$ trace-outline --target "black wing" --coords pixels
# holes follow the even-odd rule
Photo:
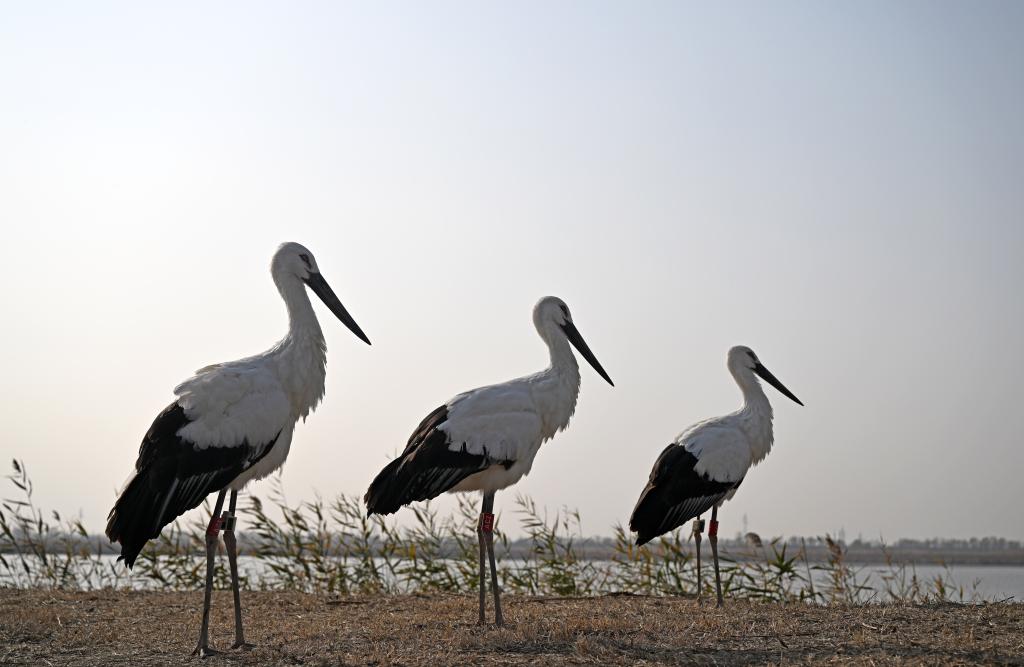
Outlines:
[[[671,444],[661,453],[654,466],[648,483],[637,502],[630,519],[630,530],[637,533],[637,544],[641,545],[680,526],[690,519],[699,516],[720,501],[732,490],[739,486],[743,479],[735,482],[717,482],[693,471],[698,459],[681,445]]]
[[[269,453],[276,441],[254,447],[245,442],[238,446],[197,448],[193,443],[178,436],[178,432],[190,422],[181,406],[175,401],[156,418],[141,444],[135,473],[122,492],[108,516],[106,534],[110,540],[121,544],[121,557],[130,569],[147,541],[158,536],[163,527],[185,512],[200,505],[209,493],[222,490],[234,479]]]
[[[485,450],[483,454],[476,454],[465,451],[465,446],[460,450],[451,450],[448,434],[438,428],[448,420],[447,404],[435,410],[423,420],[411,436],[403,453],[387,465],[374,479],[364,497],[369,514],[391,514],[410,502],[431,499],[451,489],[467,477],[497,464],[510,468],[514,461],[493,459]]]

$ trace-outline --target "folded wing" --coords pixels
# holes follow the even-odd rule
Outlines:
[[[643,544],[682,525],[687,521],[702,514],[727,497],[742,481],[742,477],[734,481],[717,481],[702,473],[699,459],[683,445],[674,443],[663,450],[652,470],[648,483],[641,494],[630,518],[630,530],[637,533],[637,545]]]

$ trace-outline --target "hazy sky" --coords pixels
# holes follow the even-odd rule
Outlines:
[[[568,430],[542,448],[531,474],[516,487],[549,508],[578,507],[588,534],[610,534],[612,523],[626,521],[657,454],[683,427],[738,408],[741,396],[724,366],[728,347],[746,343],[807,404],[803,409],[774,392],[776,446],[721,515],[723,534],[748,526],[761,534],[818,534],[844,528],[848,537],[1024,535],[1020,375],[1024,367],[1024,2],[827,2],[823,3],[173,3],[5,3],[0,10],[0,222],[2,459],[24,458],[43,506],[81,515],[96,532],[133,465],[140,439],[177,384],[198,367],[263,351],[284,334],[287,316],[267,270],[276,245],[290,239],[310,246],[329,281],[374,343],[367,348],[316,303],[330,348],[326,400],[297,434],[282,478],[291,498],[362,492],[424,415],[457,392],[543,369],[547,352],[532,326],[531,307],[545,293],[566,299],[580,329],[617,385],[612,389],[585,366],[578,410]],[[508,528],[514,490],[497,495]]]

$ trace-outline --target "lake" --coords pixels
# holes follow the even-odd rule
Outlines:
[[[933,582],[940,577],[947,585],[947,598],[956,601],[993,601],[1011,599],[1024,603],[1024,565],[955,565],[947,567],[930,565],[907,566],[903,569],[904,587],[908,586],[914,575],[924,590],[934,590]],[[852,565],[856,580],[879,592],[875,599],[883,602],[887,597],[884,593],[887,587],[885,577],[892,575],[893,569],[875,565]],[[264,560],[243,555],[239,560],[240,570],[254,582],[264,581],[272,584],[275,577]],[[159,586],[156,582],[138,575],[131,575],[119,565],[112,570],[124,575],[115,585],[131,588],[150,589]],[[829,571],[813,570],[816,589],[820,591],[827,587]],[[100,569],[109,572],[114,564],[114,556],[102,556]],[[611,561],[595,561],[591,563],[599,568],[615,568],[616,564]],[[704,574],[706,583],[713,581],[713,572],[710,563],[706,563]],[[88,586],[102,585],[100,578],[89,577]],[[521,567],[523,562],[518,559],[511,559],[514,566]],[[196,565],[201,573],[201,559],[196,559]],[[891,584],[890,588],[899,591],[899,584]],[[6,582],[0,577],[0,586]],[[18,582],[5,581],[9,584]]]

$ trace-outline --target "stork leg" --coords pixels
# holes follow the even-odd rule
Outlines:
[[[704,525],[703,520],[698,517],[692,522],[692,532],[695,543],[696,559],[696,569],[697,601],[699,605],[703,603],[702,595],[703,587],[701,571],[701,549],[702,533]]]
[[[237,544],[235,533],[236,516],[235,515],[238,491],[232,490],[229,499],[229,508],[223,515],[224,540],[229,562],[234,603],[235,625],[235,641],[231,648],[236,649],[241,648],[248,649],[254,646],[245,641],[244,637],[240,597],[237,557]]]
[[[716,607],[722,607],[723,601],[717,544],[718,525],[717,516],[717,506],[713,508],[708,534],[713,556],[717,599]]]
[[[495,625],[499,627],[503,626],[503,618],[500,601],[500,592],[498,584],[496,565],[493,543],[493,533],[494,517],[493,513],[494,491],[484,494],[483,505],[483,515],[484,519],[483,528],[490,566],[491,578],[491,585],[494,599],[495,615]]]
[[[206,531],[207,568],[202,619],[199,639],[197,645],[192,654],[203,658],[220,653],[210,647],[208,638],[209,620],[214,574],[214,567],[216,551],[222,522],[221,512],[227,489],[220,491],[215,504],[215,507]]]
[[[485,612],[486,596],[486,544],[484,530],[484,515],[482,509],[478,523],[477,530],[479,545],[479,614],[478,625],[486,625],[486,620]]]

